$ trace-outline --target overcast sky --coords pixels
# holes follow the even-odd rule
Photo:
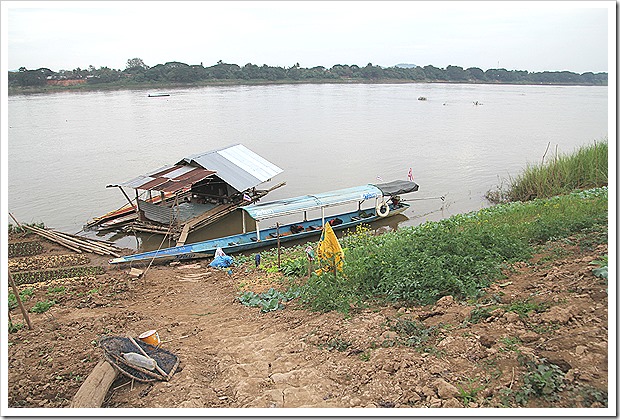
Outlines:
[[[400,63],[421,65],[475,67],[535,71],[608,72],[608,62],[615,62],[615,16],[615,1],[590,2],[488,1],[477,2],[419,1],[320,1],[130,2],[44,2],[2,1],[3,68],[10,70],[46,67],[54,71],[103,66],[124,70],[129,58],[141,58],[149,67],[171,61],[210,66],[220,60],[242,66],[248,63],[287,67],[298,63],[303,67],[324,66],[328,68],[336,64],[393,66]]]

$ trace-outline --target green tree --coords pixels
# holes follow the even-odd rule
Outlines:
[[[135,69],[138,68],[143,70],[147,70],[149,68],[144,62],[141,58],[133,58],[127,60],[126,69],[127,70]]]

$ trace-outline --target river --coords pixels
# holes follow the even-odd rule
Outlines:
[[[270,185],[286,180],[286,186],[271,192],[263,201],[397,179],[406,179],[410,167],[420,190],[403,198],[410,199],[411,208],[397,222],[402,226],[414,225],[489,206],[483,195],[507,178],[517,176],[528,163],[539,163],[545,153],[568,153],[585,144],[608,138],[608,87],[442,84],[319,84],[206,87],[165,90],[167,97],[147,97],[159,91],[131,90],[103,92],[72,92],[9,96],[8,101],[8,209],[22,223],[44,222],[47,226],[75,234],[89,220],[126,203],[118,188],[106,188],[167,164],[171,164],[188,155],[240,143],[285,170]],[[109,237],[123,246],[151,249],[154,239]]]

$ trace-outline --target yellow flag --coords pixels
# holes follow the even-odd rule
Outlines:
[[[326,222],[317,252],[317,257],[320,267],[316,272],[319,275],[323,273],[333,271],[335,267],[338,271],[342,271],[343,263],[344,253],[332,228],[330,224]]]

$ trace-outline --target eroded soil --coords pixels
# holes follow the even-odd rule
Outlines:
[[[136,335],[157,328],[164,347],[180,357],[180,368],[170,381],[144,384],[120,376],[109,390],[103,407],[225,408],[230,407],[472,407],[603,407],[607,405],[608,376],[608,307],[607,280],[594,276],[592,261],[607,253],[606,245],[581,248],[575,245],[553,244],[527,263],[514,266],[477,301],[461,302],[448,295],[430,307],[374,306],[346,316],[339,313],[314,313],[300,308],[296,300],[287,303],[284,309],[263,313],[237,301],[241,285],[258,293],[278,284],[278,279],[248,267],[234,267],[231,273],[207,267],[208,259],[175,266],[154,265],[139,279],[129,276],[127,267],[109,267],[105,258],[89,254],[87,265],[105,267],[106,274],[19,286],[35,293],[24,302],[29,310],[39,301],[56,301],[46,313],[29,313],[34,329],[23,328],[8,336],[8,407],[66,407],[103,354],[96,341],[103,335]],[[10,259],[11,270],[32,269],[32,263],[48,268],[50,259],[76,264],[74,253],[36,237],[14,237],[12,241],[35,240],[43,243],[43,255]],[[10,311],[13,323],[24,323],[18,307]]]

